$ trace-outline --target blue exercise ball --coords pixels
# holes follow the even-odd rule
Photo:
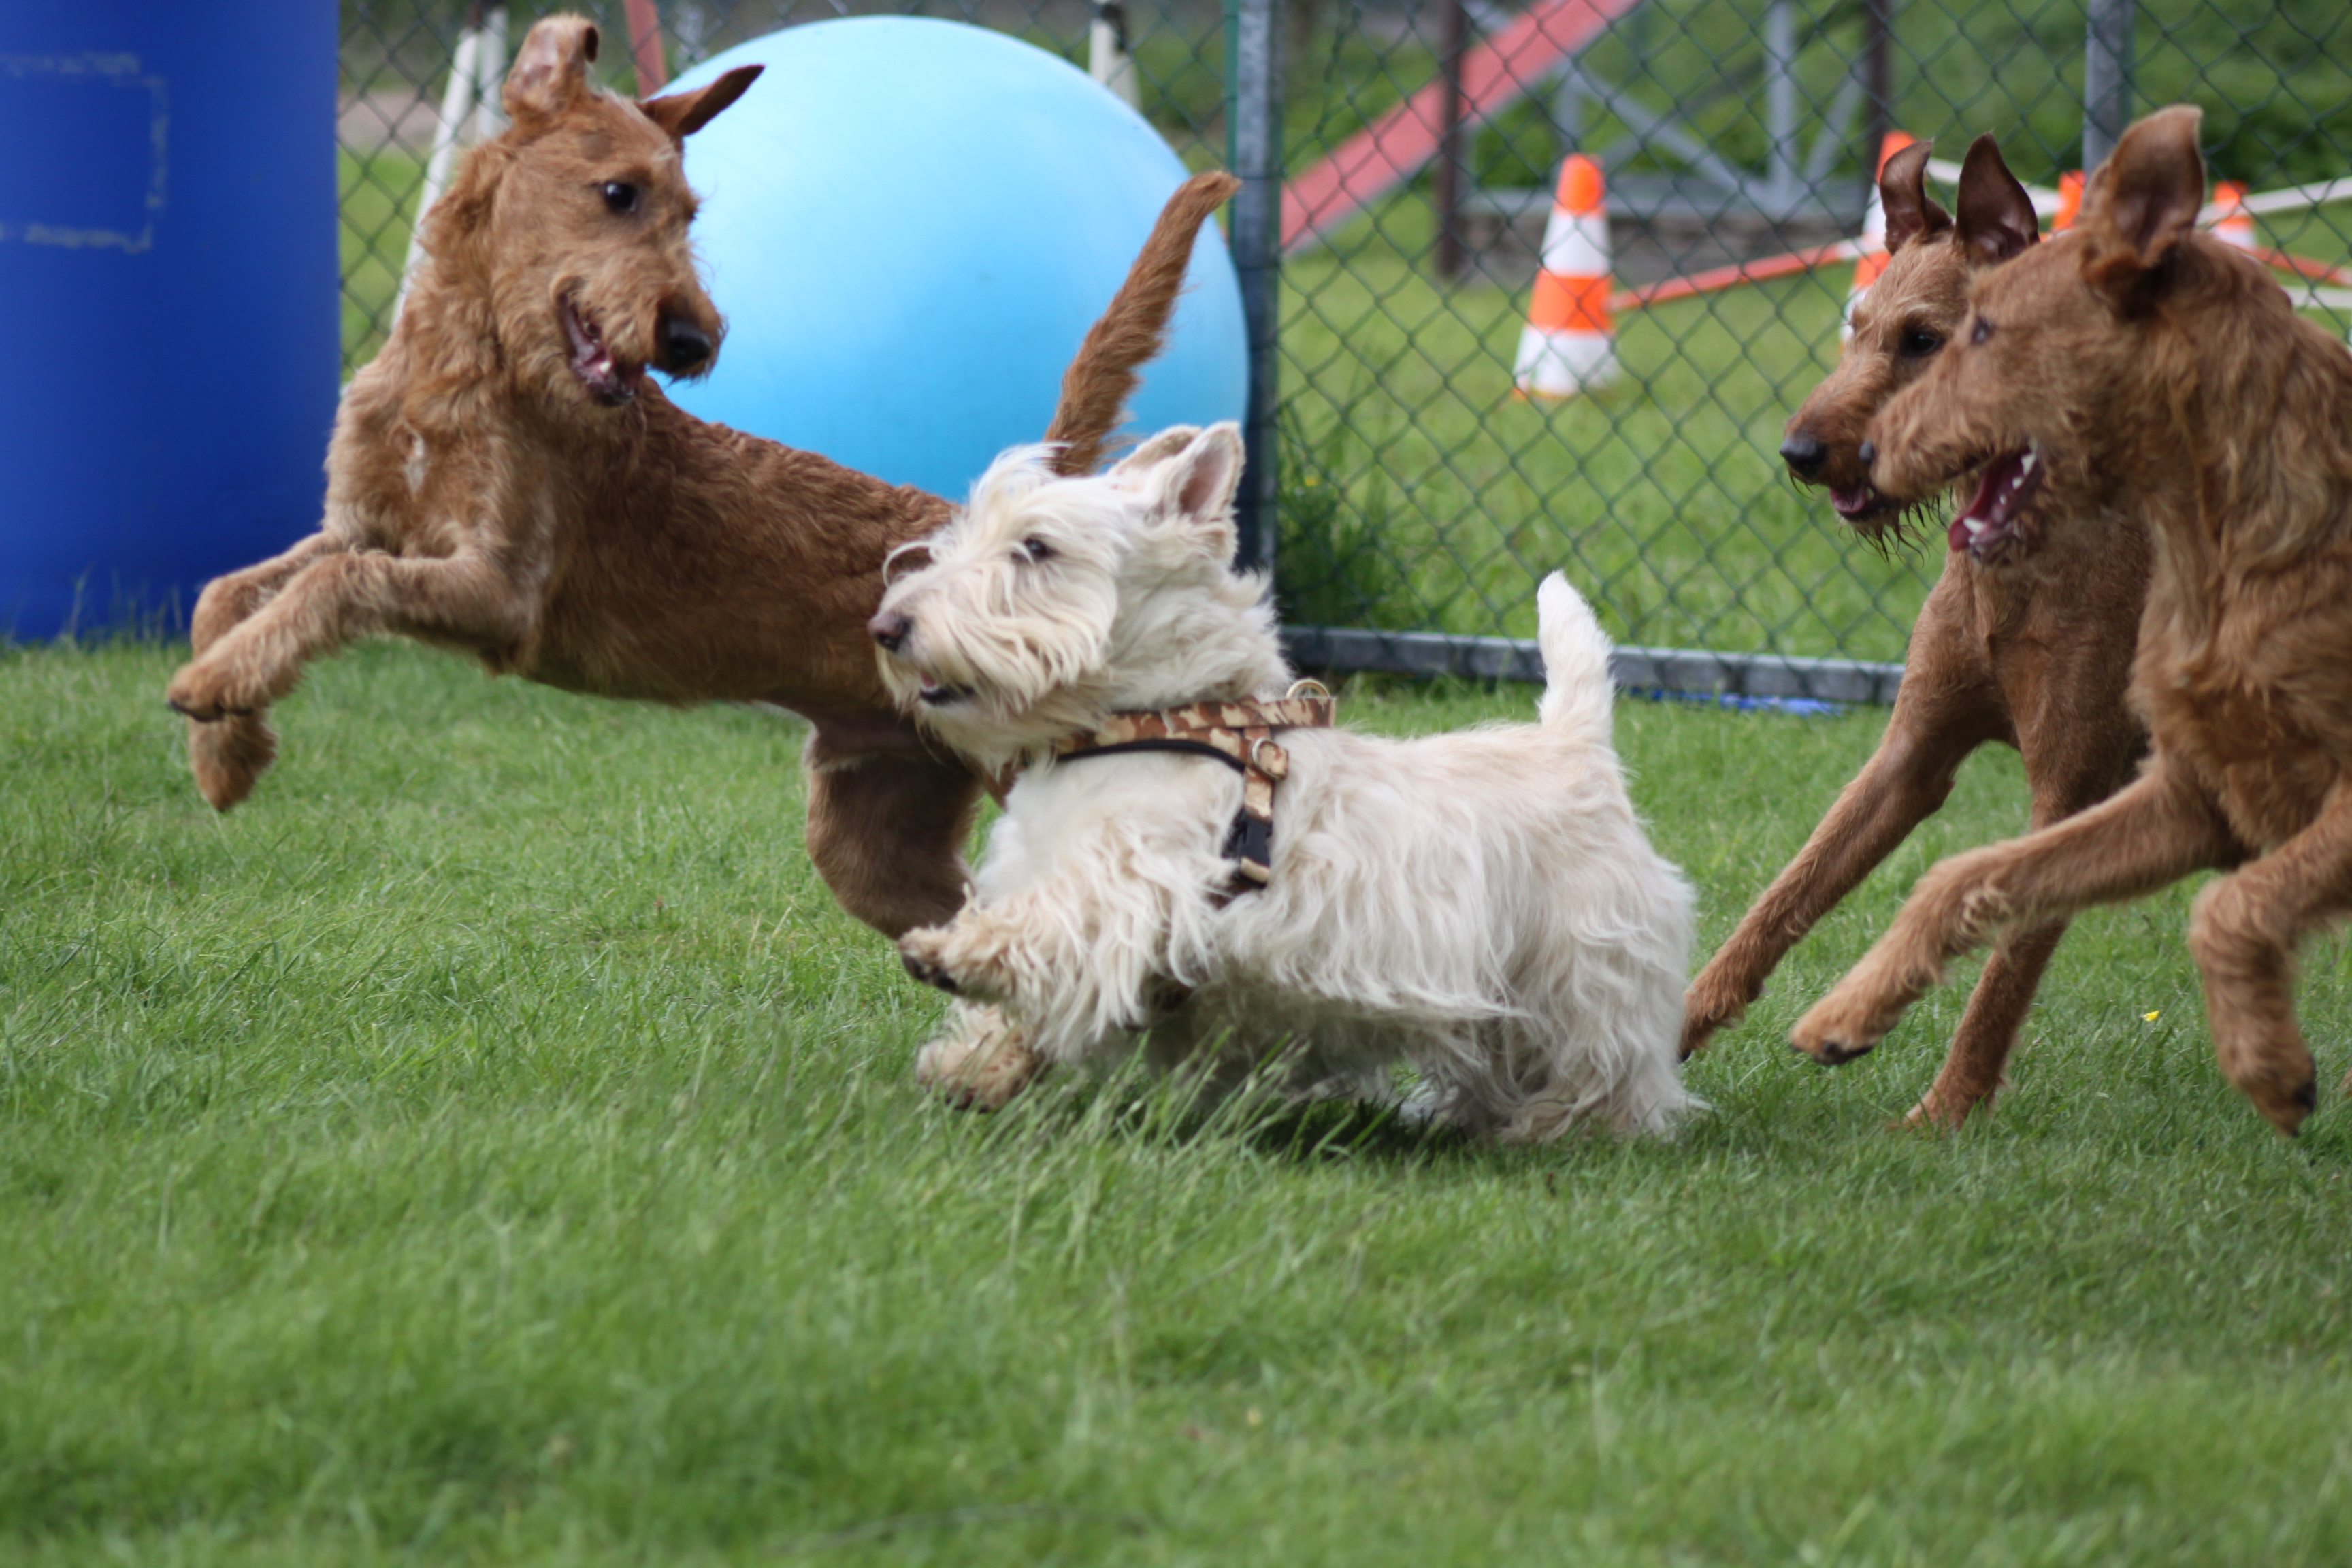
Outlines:
[[[335,122],[336,11],[313,0],[247,0],[223,5],[136,0],[4,0],[0,14],[0,294],[17,348],[0,384],[0,639],[177,619],[210,577],[278,552],[319,525],[339,365]]]
[[[670,89],[692,89],[745,63],[767,68],[744,97],[688,140],[685,172],[704,202],[694,230],[711,294],[730,326],[717,368],[705,382],[678,384],[674,398],[697,416],[821,454],[885,479],[959,499],[1000,450],[1044,437],[1068,361],[1120,283],[1163,205],[1188,171],[1142,116],[1067,62],[996,31],[934,19],[868,16],[792,27],[754,39],[705,62]],[[1236,278],[1214,223],[1202,226],[1165,355],[1145,367],[1131,429],[1241,417],[1247,388],[1246,338]]]

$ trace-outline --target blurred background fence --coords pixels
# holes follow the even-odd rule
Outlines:
[[[1256,181],[1232,224],[1246,291],[1258,283],[1251,552],[1273,564],[1284,617],[1309,663],[1525,674],[1532,629],[1534,581],[1565,567],[1622,643],[1716,657],[1656,659],[1655,684],[1885,697],[1912,618],[1943,562],[1940,529],[1914,549],[1874,552],[1786,478],[1776,452],[1785,418],[1834,360],[1853,264],[1780,268],[1774,260],[1858,236],[1885,132],[1935,138],[1941,158],[1991,131],[2021,179],[2042,188],[2097,160],[2129,118],[2173,100],[2202,105],[2211,173],[2255,192],[2255,244],[2299,259],[2281,279],[2335,331],[2352,321],[2352,201],[2260,200],[2262,194],[2352,178],[2352,8],[2340,0],[1490,0],[1360,5],[1346,0],[961,0],[950,4],[808,3],[804,0],[592,0],[608,42],[599,68],[626,91],[772,28],[858,13],[940,16],[1009,31],[1114,80],[1193,167],[1231,164]],[[346,373],[373,354],[387,329],[453,72],[470,26],[478,76],[493,85],[540,5],[484,8],[463,0],[343,0],[340,125]],[[1562,157],[1587,153],[1604,172],[1615,305],[1614,378],[1565,399],[1517,395],[1513,376]],[[1743,270],[1760,280],[1694,285]]]

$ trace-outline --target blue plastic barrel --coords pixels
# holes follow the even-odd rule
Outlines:
[[[339,373],[334,132],[338,7],[320,0],[5,0],[0,6],[0,334],[7,351],[0,379],[0,635],[26,640],[184,615],[205,579],[277,552],[317,527]]]

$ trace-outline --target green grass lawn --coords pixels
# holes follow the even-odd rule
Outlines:
[[[1716,1108],[1676,1142],[1502,1151],[1407,1134],[1366,1113],[1191,1115],[1133,1083],[1056,1087],[988,1120],[930,1103],[907,1075],[939,1004],[828,901],[799,848],[798,726],[742,710],[674,712],[562,697],[408,647],[372,647],[321,668],[281,713],[288,753],[250,805],[219,819],[195,796],[158,693],[178,650],[132,644],[0,653],[0,1555],[9,1563],[2339,1563],[2352,1559],[2352,1118],[2330,1097],[2300,1142],[2280,1141],[2220,1079],[2179,939],[2188,889],[2084,921],[2058,960],[2000,1114],[1954,1138],[1886,1131],[1929,1079],[1963,992],[1939,991],[1870,1059],[1833,1073],[1798,1061],[1779,1041],[1935,856],[2021,823],[2014,760],[1973,763],[1949,806],[1789,963],[1770,998],[1691,1074]],[[1658,840],[1700,887],[1706,939],[1719,938],[1874,742],[1883,712],[1808,721],[1626,702],[1620,733]],[[1353,721],[1402,733],[1528,712],[1531,691],[1359,691]],[[2304,1005],[2332,1089],[2352,1010],[2336,948],[2312,953]]]

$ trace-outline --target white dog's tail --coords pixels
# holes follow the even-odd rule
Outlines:
[[[1613,688],[1609,667],[1612,646],[1589,605],[1559,572],[1547,575],[1538,590],[1539,645],[1548,681],[1539,713],[1545,728],[1561,731],[1566,738],[1604,745],[1611,742]]]

